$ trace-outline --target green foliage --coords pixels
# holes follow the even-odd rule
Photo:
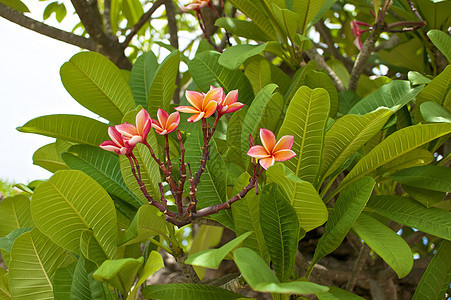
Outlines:
[[[230,300],[235,299],[243,297],[242,296],[233,292],[215,286],[198,284],[163,284],[159,285],[154,285],[148,286],[143,289],[143,293],[144,297],[149,298],[154,298],[164,300],[180,299],[182,298],[188,300],[207,300],[211,299],[226,300]]]

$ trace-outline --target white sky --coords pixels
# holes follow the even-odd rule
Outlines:
[[[3,145],[0,149],[0,178],[14,183],[25,183],[37,179],[46,179],[52,174],[41,167],[32,164],[32,154],[40,147],[55,140],[54,139],[38,135],[18,132],[15,127],[21,126],[31,119],[43,115],[60,113],[81,114],[93,117],[93,114],[77,103],[65,90],[60,80],[59,71],[62,64],[79,51],[79,48],[54,40],[21,27],[0,17],[0,30],[2,37],[2,44],[0,48],[0,126],[4,140]],[[48,4],[31,0],[34,4],[25,3],[33,13],[32,18],[42,19],[43,7]],[[61,26],[70,30],[74,24],[67,24],[65,19]],[[72,19],[68,13],[68,19]],[[57,24],[55,21],[49,24]],[[55,20],[54,15],[50,18]]]

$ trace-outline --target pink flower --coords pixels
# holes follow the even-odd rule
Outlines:
[[[129,154],[132,152],[133,148],[123,137],[114,127],[109,127],[108,129],[108,133],[110,137],[112,140],[102,142],[99,146],[103,149],[109,151],[114,152],[120,155]]]
[[[218,114],[221,115],[227,113],[232,113],[239,110],[240,109],[244,106],[244,104],[239,102],[236,102],[238,98],[238,90],[231,90],[225,97],[223,91],[222,94],[222,99],[217,108]],[[209,88],[212,89],[213,87]]]
[[[159,108],[157,112],[157,116],[158,120],[156,120],[152,119],[152,127],[155,128],[156,132],[161,135],[165,135],[170,133],[174,131],[178,126],[180,121],[180,117],[179,112],[175,112],[169,115],[167,112]]]
[[[186,91],[185,93],[187,100],[192,106],[179,106],[175,108],[177,111],[185,113],[192,113],[193,115],[188,118],[188,122],[197,122],[203,118],[207,118],[211,116],[215,112],[219,102],[223,99],[221,95],[223,94],[222,88],[213,88],[208,91],[208,93],[201,93],[194,91]]]
[[[200,9],[211,5],[210,2],[212,0],[194,0],[194,1],[186,6],[180,8],[182,12],[187,12],[191,10],[199,11]]]
[[[361,35],[364,33],[370,30],[370,29],[361,30],[360,27],[361,26],[371,27],[371,25],[364,22],[356,21],[351,21],[350,24],[353,35],[357,38],[354,41],[354,45],[360,50],[361,50],[363,45],[362,46]]]
[[[292,158],[297,155],[291,149],[293,144],[294,136],[284,136],[276,143],[276,138],[273,132],[267,129],[262,128],[260,131],[260,138],[263,146],[257,145],[251,147],[247,153],[250,156],[258,159],[261,166],[265,169],[267,169],[274,164],[275,161],[284,161],[288,160]]]
[[[149,132],[151,127],[152,121],[148,112],[143,108],[136,116],[136,126],[126,123],[114,126],[116,129],[131,146],[135,146],[138,143],[145,141]]]

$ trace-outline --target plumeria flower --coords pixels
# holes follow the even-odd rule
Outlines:
[[[223,93],[222,88],[214,88],[209,90],[206,94],[193,91],[186,91],[185,93],[187,100],[192,106],[179,106],[175,108],[177,111],[185,113],[192,113],[193,115],[188,118],[188,122],[197,122],[203,118],[207,118],[213,114],[216,110],[218,105],[222,98],[221,99]]]
[[[210,2],[212,0],[194,0],[194,1],[186,6],[180,8],[182,12],[187,12],[191,10],[199,11],[200,9],[211,5]]]
[[[364,33],[370,30],[370,29],[361,30],[360,27],[361,26],[371,27],[371,25],[364,22],[356,21],[351,21],[350,23],[352,32],[353,34],[356,38],[354,41],[354,45],[360,50],[361,50],[363,45],[362,46],[361,35]]]
[[[117,131],[115,127],[109,127],[108,129],[108,133],[111,139],[112,140],[102,142],[99,146],[103,149],[109,151],[114,152],[120,155],[129,154],[132,152],[133,148],[123,137],[120,132]]]
[[[179,124],[180,120],[180,117],[179,112],[175,112],[169,115],[167,112],[159,108],[157,112],[157,116],[158,120],[156,120],[152,119],[152,126],[158,134],[163,135],[169,134],[175,130]]]
[[[238,96],[238,90],[232,90],[225,96],[224,97],[224,92],[222,92],[222,99],[220,103],[218,103],[217,111],[218,111],[219,116],[221,116],[226,113],[232,113],[241,109],[244,105],[243,103],[237,102]],[[215,87],[211,87],[210,89],[214,88]]]
[[[267,169],[275,163],[275,161],[284,161],[288,160],[292,158],[297,155],[291,149],[293,144],[294,136],[288,136],[290,135],[283,136],[280,140],[276,142],[276,138],[273,132],[267,129],[262,128],[260,131],[260,138],[263,146],[259,145],[252,146],[246,154],[250,156],[259,159],[259,164],[265,169]]]
[[[114,126],[117,130],[131,146],[135,146],[136,144],[145,141],[152,125],[152,121],[148,112],[143,108],[136,116],[136,126],[131,124],[126,123]]]

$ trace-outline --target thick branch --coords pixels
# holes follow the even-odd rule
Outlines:
[[[14,23],[31,30],[54,39],[79,47],[87,50],[96,51],[96,43],[93,41],[87,38],[68,32],[59,29],[45,24],[28,17],[9,7],[5,5],[0,3],[0,16]]]
[[[169,33],[170,37],[169,42],[170,40],[170,45],[176,49],[180,48],[179,47],[178,38],[178,31],[176,17],[175,18],[176,13],[174,4],[172,0],[165,0],[166,13],[167,17]],[[178,71],[177,75],[175,85],[176,83],[176,88],[174,92],[173,99],[174,103],[178,104],[179,102],[180,104],[180,75]]]
[[[122,44],[123,48],[127,47],[133,38],[142,27],[148,22],[152,15],[165,1],[166,0],[157,0],[147,12],[143,14],[136,24],[132,28],[130,33],[126,36],[126,38]]]
[[[112,27],[111,20],[111,0],[105,0],[104,3],[104,15],[103,17],[106,34],[110,36],[111,37],[113,37]]]
[[[332,80],[334,84],[338,91],[339,92],[343,91],[346,89],[343,83],[339,77],[336,74],[327,64],[321,55],[319,55],[315,49],[310,49],[306,51],[306,52],[310,59],[314,60],[318,65],[320,67],[324,69]]]

